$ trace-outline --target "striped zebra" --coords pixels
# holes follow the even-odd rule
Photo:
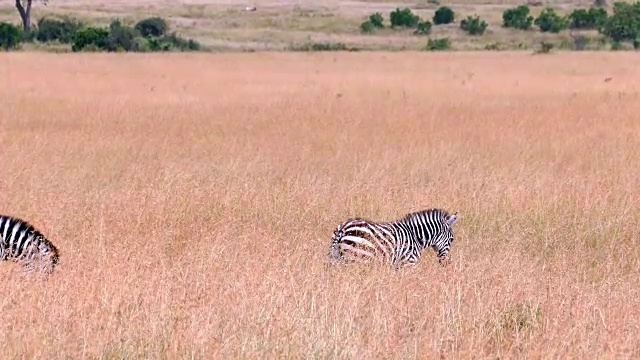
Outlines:
[[[15,217],[4,215],[0,215],[0,260],[5,261],[11,261],[22,263],[25,271],[30,272],[34,270],[41,270],[48,274],[52,273],[53,269],[57,265],[59,256],[57,248],[29,223],[21,219]]]
[[[430,209],[408,214],[397,221],[377,223],[363,218],[354,218],[348,220],[337,227],[332,238],[329,256],[333,264],[347,261],[362,262],[368,262],[372,260],[376,260],[381,263],[386,261],[396,268],[415,265],[424,249],[431,247],[436,251],[441,265],[445,265],[450,261],[449,252],[454,237],[452,227],[457,217],[457,212],[451,215],[440,209]]]

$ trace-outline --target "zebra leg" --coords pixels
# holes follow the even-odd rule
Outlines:
[[[439,257],[439,261],[440,265],[445,266],[449,265],[451,263],[451,259],[448,253],[440,256]]]

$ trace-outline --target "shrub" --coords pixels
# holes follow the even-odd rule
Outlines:
[[[362,23],[361,22],[360,28],[361,32],[366,33],[371,33],[373,32],[375,28],[371,21],[368,20]]]
[[[419,21],[419,17],[411,12],[409,8],[400,9],[398,8],[390,13],[390,21],[392,27],[403,27],[412,28],[416,27]]]
[[[438,39],[429,39],[428,44],[427,42],[426,50],[431,51],[441,51],[448,50],[450,47],[450,42],[448,38],[440,38]]]
[[[432,25],[432,23],[428,21],[419,21],[417,25],[416,29],[414,32],[415,35],[429,35],[431,31]]]
[[[21,29],[15,25],[3,22],[0,22],[0,48],[4,50],[16,49],[19,45],[22,39]]]
[[[484,20],[481,20],[477,15],[473,17],[469,15],[467,18],[462,20],[460,24],[461,29],[466,32],[470,35],[483,35],[488,25]]]
[[[514,8],[508,9],[503,12],[503,26],[508,28],[512,28],[524,30],[528,30],[531,26],[533,21],[533,17],[529,15],[530,9],[525,5],[521,5]]]
[[[195,40],[191,39],[186,39],[179,36],[175,33],[172,33],[167,35],[162,38],[162,43],[169,44],[170,48],[177,49],[183,51],[200,51],[201,47],[200,43]]]
[[[454,12],[451,8],[444,6],[443,6],[436,10],[436,11],[433,17],[433,22],[435,25],[448,24],[453,22],[455,16]]]
[[[108,41],[106,47],[107,51],[139,51],[139,44],[135,39],[140,35],[133,27],[123,24],[117,19],[110,24],[109,30]]]
[[[599,31],[604,35],[610,38],[615,42],[628,41],[632,41],[640,37],[640,3],[631,4],[617,2],[619,3],[614,3],[614,14],[608,18]]]
[[[83,25],[80,21],[70,18],[57,19],[44,17],[38,20],[36,39],[41,42],[58,41],[62,43],[70,43],[75,32],[83,26]]]
[[[76,52],[86,50],[106,50],[109,39],[109,33],[106,29],[87,26],[88,27],[83,27],[75,32],[72,38],[72,51]]]
[[[296,45],[292,45],[287,48],[287,50],[292,51],[357,51],[356,48],[349,47],[345,44],[340,42],[336,43],[326,42],[328,43],[315,43],[309,42],[311,43],[307,43]]]
[[[548,32],[557,33],[567,28],[567,20],[556,13],[554,9],[550,8],[545,8],[535,20],[534,24],[538,26],[542,32]]]
[[[378,28],[384,28],[384,20],[382,14],[378,12],[375,13],[369,16],[369,21],[373,27]]]
[[[151,36],[156,37],[160,37],[166,34],[169,29],[168,23],[162,18],[158,17],[150,17],[152,18],[147,18],[140,21],[135,25],[135,29],[143,36],[146,37]]]
[[[608,15],[605,9],[599,8],[592,8],[588,9],[577,9],[571,12],[568,17],[569,27],[575,29],[596,29],[603,25],[606,22]]]
[[[640,49],[640,39],[634,39],[633,42],[633,46],[635,50],[636,48],[636,50]]]

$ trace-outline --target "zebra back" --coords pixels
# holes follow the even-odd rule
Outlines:
[[[0,260],[5,261],[12,261],[22,263],[25,269],[29,271],[36,270],[40,270],[50,274],[59,261],[59,251],[43,234],[26,221],[19,218],[7,215],[0,215]]]
[[[432,246],[437,253],[441,264],[445,264],[449,259],[448,255],[453,239],[452,225],[457,217],[457,212],[452,215],[441,209],[429,209],[408,214],[397,220],[389,222],[376,222],[361,218],[352,218],[339,225],[333,235],[329,255],[333,263],[343,260],[348,261],[372,260],[376,258],[382,261],[388,261],[396,267],[414,264],[418,261],[423,250]]]

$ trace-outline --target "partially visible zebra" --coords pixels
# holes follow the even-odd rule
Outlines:
[[[422,211],[411,213],[396,221],[378,223],[362,218],[356,218],[350,219],[338,226],[333,235],[329,256],[333,263],[344,261],[366,261],[377,260],[381,262],[389,262],[393,267],[397,268],[409,265],[415,265],[424,249],[431,247],[436,251],[440,264],[445,265],[450,261],[449,251],[454,238],[452,227],[457,218],[457,212],[451,215],[442,209],[429,209]]]
[[[48,274],[52,273],[53,269],[58,264],[59,254],[57,248],[43,235],[30,224],[22,219],[6,215],[0,215],[0,260],[5,261],[15,261],[23,264],[25,271],[41,270]]]

